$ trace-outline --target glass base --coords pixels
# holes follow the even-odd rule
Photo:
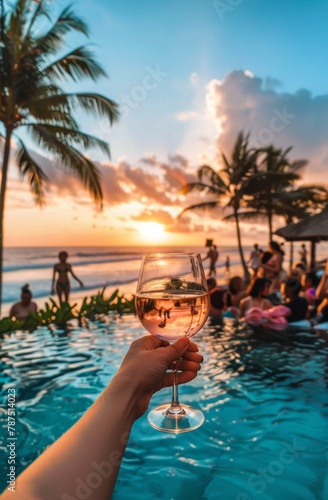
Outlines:
[[[151,426],[158,430],[165,432],[178,434],[191,431],[196,429],[202,425],[205,419],[203,413],[197,408],[187,405],[181,405],[182,411],[179,413],[169,413],[168,411],[171,407],[170,403],[165,405],[162,405],[152,410],[148,414],[147,419]]]

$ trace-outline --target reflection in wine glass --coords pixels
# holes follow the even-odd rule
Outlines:
[[[158,337],[173,342],[184,336],[192,337],[201,329],[207,319],[209,308],[209,297],[206,280],[200,255],[184,253],[149,253],[143,257],[140,270],[136,296],[136,308],[139,319],[147,331]],[[160,406],[149,413],[148,420],[153,427],[161,431],[179,433],[194,430],[204,422],[204,415],[199,409],[186,405],[181,406],[178,397],[178,369],[175,369],[172,399],[172,403]]]

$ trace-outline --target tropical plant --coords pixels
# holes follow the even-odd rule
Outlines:
[[[105,296],[105,288],[96,294],[89,297],[85,297],[78,308],[76,304],[70,305],[68,302],[58,303],[50,297],[49,302],[45,302],[44,308],[40,309],[37,313],[29,313],[24,322],[6,317],[0,319],[0,334],[7,333],[18,330],[34,331],[39,326],[49,326],[54,325],[60,328],[65,328],[68,322],[72,320],[77,320],[80,326],[85,326],[85,320],[94,321],[105,321],[106,317],[111,314],[117,314],[121,316],[126,313],[135,313],[134,297],[130,298],[126,298],[123,293],[121,296],[118,289],[113,292],[109,297]]]
[[[230,162],[222,152],[223,168],[217,171],[210,166],[206,165],[199,168],[198,173],[198,182],[189,183],[184,186],[182,190],[183,195],[196,190],[214,196],[214,199],[197,203],[186,208],[181,212],[180,216],[187,211],[191,210],[208,209],[214,209],[221,206],[225,209],[229,209],[230,213],[223,217],[224,222],[234,218],[236,229],[239,252],[246,282],[249,282],[249,272],[247,268],[243,252],[241,237],[240,222],[240,209],[247,208],[248,200],[247,191],[250,179],[256,171],[256,167],[257,151],[249,148],[249,133],[245,137],[242,131],[238,134],[232,153]]]
[[[266,218],[268,222],[269,240],[272,241],[273,231],[273,220],[274,216],[280,216],[284,217],[289,208],[285,203],[280,203],[280,200],[286,200],[286,195],[290,190],[294,189],[295,183],[301,179],[301,171],[307,163],[307,160],[301,160],[291,161],[287,158],[291,148],[285,150],[274,148],[274,146],[270,146],[266,148],[257,150],[257,158],[258,160],[257,169],[249,180],[246,191],[248,197],[248,212],[239,214],[241,219],[246,219],[259,217]]]
[[[0,139],[4,143],[0,195],[0,305],[1,303],[3,247],[3,221],[5,205],[5,196],[9,161],[13,138],[17,148],[17,165],[20,176],[28,181],[37,204],[42,205],[45,200],[45,191],[49,181],[39,162],[25,144],[25,136],[29,135],[34,141],[51,159],[75,173],[82,181],[97,204],[102,204],[102,194],[100,173],[94,162],[85,156],[84,151],[93,148],[98,148],[109,156],[110,153],[108,143],[80,130],[75,114],[77,110],[103,117],[113,123],[118,117],[118,106],[107,97],[94,93],[65,92],[61,83],[68,81],[78,82],[87,77],[95,81],[107,74],[86,46],[80,46],[64,54],[62,52],[66,35],[75,32],[88,36],[88,28],[84,21],[73,12],[70,6],[63,9],[54,22],[51,21],[47,0],[17,0],[14,6],[5,11],[2,4],[0,15]],[[27,134],[17,135],[18,129]]]

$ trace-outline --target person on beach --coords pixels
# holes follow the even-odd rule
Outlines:
[[[210,265],[209,270],[208,277],[212,276],[212,273],[215,277],[216,273],[216,263],[218,259],[219,255],[216,245],[212,244],[214,245],[211,245],[207,254],[205,258],[203,258],[203,262],[204,261],[208,259],[210,260]]]
[[[304,264],[305,272],[307,269],[307,251],[305,243],[304,245],[303,243],[299,252],[300,257],[300,261]]]
[[[70,273],[73,277],[80,285],[82,287],[84,286],[82,281],[75,275],[70,264],[67,263],[68,253],[65,251],[61,251],[58,256],[60,262],[54,265],[53,272],[52,285],[52,289],[51,294],[53,295],[55,292],[55,283],[56,273],[58,273],[57,283],[56,284],[56,290],[60,303],[63,303],[63,296],[66,303],[69,299],[70,289],[70,283],[68,273]]]
[[[225,272],[228,274],[230,274],[230,257],[228,256],[226,257],[225,266]]]
[[[179,384],[187,383],[194,379],[200,369],[203,358],[198,352],[197,345],[184,336],[173,344],[150,335],[146,335],[134,341],[130,347],[117,373],[103,392],[84,415],[63,435],[22,472],[16,481],[14,495],[7,489],[0,498],[4,500],[50,500],[86,498],[101,500],[111,499],[122,459],[133,423],[146,412],[152,395],[161,389],[173,385],[174,377],[173,369],[177,368],[179,372],[178,379]]]
[[[259,244],[254,244],[253,250],[251,251],[249,259],[247,263],[248,266],[252,269],[253,273],[253,275],[255,275],[260,264],[261,264],[260,255],[260,251],[258,245]]]
[[[29,313],[37,313],[37,304],[32,301],[32,293],[29,288],[28,283],[22,287],[21,297],[21,301],[14,304],[11,308],[9,315],[11,319],[15,319],[19,321],[24,322],[27,317]]]

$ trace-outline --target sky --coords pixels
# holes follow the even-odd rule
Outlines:
[[[6,202],[5,227],[5,246],[23,246],[198,245],[210,237],[221,246],[235,244],[235,227],[222,221],[222,211],[191,213],[178,217],[183,209],[199,200],[196,194],[180,195],[182,183],[194,180],[199,166],[206,162],[216,166],[219,151],[229,155],[240,129],[250,133],[251,143],[257,147],[273,144],[285,148],[292,146],[291,159],[308,159],[303,181],[325,184],[328,171],[328,69],[325,59],[328,42],[326,24],[328,4],[325,0],[199,0],[115,0],[80,0],[73,5],[75,11],[89,24],[91,35],[88,41],[78,35],[67,39],[67,50],[88,42],[110,77],[94,83],[86,79],[78,85],[66,84],[65,89],[101,93],[119,103],[121,114],[119,122],[112,127],[102,120],[80,117],[81,129],[109,142],[111,150],[110,159],[97,152],[90,153],[103,175],[104,209],[99,211],[79,181],[30,143],[31,148],[52,181],[46,205],[42,210],[36,206],[26,184],[19,179],[12,155]],[[266,225],[251,222],[243,225],[243,241],[249,245],[256,240],[263,245],[268,238]],[[54,15],[68,4],[65,0],[50,0]],[[278,219],[276,228],[284,224]]]

